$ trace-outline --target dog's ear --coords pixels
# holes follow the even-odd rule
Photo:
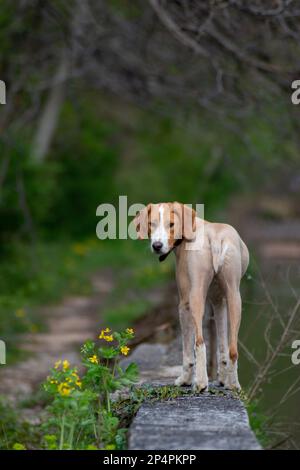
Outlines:
[[[182,237],[186,239],[187,240],[192,240],[195,238],[196,218],[196,211],[188,206],[181,203],[175,202],[174,203],[174,212],[176,212],[181,222]]]
[[[135,225],[138,236],[138,239],[142,240],[148,238],[149,235],[148,230],[150,217],[151,207],[151,203],[150,203],[143,209],[139,212],[138,212],[133,221]]]

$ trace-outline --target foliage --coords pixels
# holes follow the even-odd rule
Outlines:
[[[56,363],[44,385],[45,389],[53,399],[48,407],[49,418],[43,425],[44,432],[47,431],[44,438],[45,446],[49,449],[84,449],[88,448],[115,449],[124,447],[124,429],[119,427],[119,419],[115,414],[111,402],[111,394],[137,381],[137,366],[131,362],[126,369],[120,367],[119,362],[121,355],[127,355],[130,349],[127,345],[129,340],[133,338],[133,329],[127,328],[125,332],[117,333],[107,328],[99,334],[99,339],[108,345],[100,345],[88,340],[82,347],[82,361],[85,371],[80,378],[76,367],[71,367],[68,361],[64,360]]]
[[[39,445],[40,441],[40,430],[29,424],[29,423],[22,420],[19,415],[19,409],[12,406],[2,395],[0,398],[0,414],[1,418],[0,431],[0,450],[6,450],[10,449],[19,450],[23,450],[27,447],[27,443],[34,447]]]
[[[56,234],[75,238],[90,236],[95,230],[96,221],[95,216],[96,208],[103,202],[114,202],[116,190],[115,179],[120,152],[118,148],[116,136],[119,131],[117,123],[108,121],[104,119],[99,119],[98,113],[88,100],[86,102],[82,100],[77,103],[77,110],[69,101],[65,105],[60,120],[62,127],[57,132],[51,154],[52,164],[58,167],[55,189],[55,193],[51,195],[52,207],[44,226],[49,234],[54,230]]]
[[[270,419],[262,413],[259,409],[258,405],[254,399],[251,403],[248,399],[245,404],[246,404],[248,414],[251,428],[254,432],[258,440],[263,448],[267,448],[271,444],[270,427]]]
[[[130,363],[126,370],[117,372],[117,365],[114,371],[110,361],[110,372],[104,360],[103,367],[99,364],[108,356],[113,356],[118,360],[118,354],[115,348],[108,347],[101,360],[100,356],[103,352],[103,348],[97,348],[93,342],[89,341],[83,346],[82,357],[86,372],[79,377],[77,368],[73,367],[66,361],[58,361],[44,385],[48,399],[43,395],[43,406],[48,403],[47,413],[48,419],[41,424],[35,427],[23,422],[7,403],[5,414],[10,417],[3,423],[1,439],[1,448],[20,450],[24,449],[41,448],[49,450],[68,449],[72,448],[76,449],[95,450],[104,448],[109,450],[126,448],[126,435],[133,418],[144,401],[151,402],[173,399],[194,395],[193,391],[188,387],[178,387],[171,385],[155,387],[150,385],[130,386],[137,378],[137,372],[135,363]],[[131,329],[120,334],[103,330],[102,339],[108,338],[111,345],[110,336],[116,337],[119,348],[126,347],[128,337],[132,338],[133,334]],[[224,395],[222,390],[210,389],[208,393]],[[42,397],[37,397],[40,402]]]

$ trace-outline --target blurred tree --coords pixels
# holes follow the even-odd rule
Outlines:
[[[50,157],[61,108],[70,97],[73,103],[75,94],[85,95],[86,91],[98,90],[142,106],[147,106],[157,113],[172,116],[175,110],[206,110],[218,119],[218,124],[244,144],[257,164],[263,154],[256,151],[257,143],[267,155],[273,152],[276,156],[281,147],[272,144],[270,135],[262,141],[262,130],[257,128],[255,120],[262,108],[270,110],[266,113],[274,134],[293,141],[284,156],[295,155],[295,143],[299,145],[299,121],[296,114],[296,107],[291,105],[284,108],[288,123],[284,119],[281,104],[289,98],[291,81],[300,74],[300,21],[300,8],[296,0],[188,0],[96,0],[21,0],[14,2],[5,0],[1,3],[0,24],[0,40],[1,44],[0,77],[7,83],[7,105],[1,106],[0,125],[1,152],[0,171],[0,190],[7,181],[14,189],[9,198],[16,201],[23,216],[27,229],[31,231],[31,204],[27,204],[28,174],[21,169],[20,160],[31,160],[34,164]],[[50,189],[55,171],[49,170]],[[57,152],[67,163],[66,152]],[[101,106],[101,94],[93,106]],[[220,174],[220,168],[216,168],[212,174]],[[38,171],[34,171],[34,178],[39,179]],[[271,102],[280,103],[277,109]],[[221,135],[216,131],[215,140]]]
[[[144,104],[152,98],[195,104],[219,108],[229,112],[235,107],[248,104],[252,104],[263,98],[267,88],[269,96],[281,89],[290,87],[291,80],[300,73],[300,21],[300,8],[296,0],[206,0],[200,2],[196,0],[148,0],[148,4],[140,0],[80,0],[60,1],[23,0],[15,3],[3,1],[0,20],[2,24],[1,41],[3,49],[0,69],[9,86],[9,105],[5,111],[6,115],[15,108],[13,116],[16,125],[40,114],[47,89],[57,88],[60,82],[80,77],[84,86],[105,89]],[[69,62],[68,73],[56,74],[60,66],[62,49],[66,50]],[[22,101],[26,106],[25,115],[19,112]]]
[[[0,129],[6,130],[9,125],[17,130],[38,119],[39,125],[34,141],[34,154],[37,159],[47,151],[58,109],[63,96],[64,82],[80,78],[83,87],[106,90],[142,104],[150,103],[154,97],[160,105],[164,102],[196,105],[211,109],[218,114],[229,115],[234,110],[243,116],[267,97],[277,96],[281,89],[288,89],[293,78],[300,74],[300,40],[299,4],[294,0],[206,0],[200,2],[196,0],[150,0],[146,3],[140,0],[72,0],[68,1],[24,0],[13,3],[7,0],[2,3],[0,16],[2,53],[0,64],[1,77],[8,85],[8,104],[1,110]]]
[[[290,86],[292,77],[299,73],[299,44],[300,32],[299,19],[300,11],[296,1],[290,0],[225,1],[215,0],[197,1],[149,0],[148,5],[143,1],[108,1],[103,0],[95,2],[81,1],[82,16],[86,20],[79,23],[73,49],[77,64],[86,67],[86,74],[96,86],[129,96],[142,103],[153,97],[193,103],[205,106],[221,105],[229,112],[231,106],[250,103],[262,98],[267,86],[269,95],[277,92],[282,87]]]

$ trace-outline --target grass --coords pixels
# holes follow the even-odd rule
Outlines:
[[[258,441],[264,449],[268,448],[271,443],[271,438],[269,432],[270,429],[269,418],[261,412],[256,401],[254,400],[250,401],[247,396],[243,391],[240,395],[241,400],[242,399],[245,406],[248,414],[249,422],[251,428],[255,434]]]
[[[39,445],[40,437],[39,430],[36,426],[32,426],[31,424],[20,419],[19,414],[19,408],[14,408],[6,401],[4,397],[0,397],[0,414],[1,418],[0,429],[0,449],[12,449],[15,445],[30,442],[34,447]]]

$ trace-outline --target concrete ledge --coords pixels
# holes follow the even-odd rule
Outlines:
[[[145,402],[139,410],[130,427],[128,447],[132,450],[216,450],[261,449],[250,427],[247,412],[241,400],[235,397],[232,393],[210,383],[210,391],[195,396],[193,394],[163,401]],[[131,356],[123,361],[123,367],[133,361],[137,363],[140,369],[140,386],[148,385],[155,387],[174,384],[174,379],[180,374],[182,357],[181,346],[181,340],[179,336],[168,345],[154,344],[142,344],[137,347]]]
[[[215,395],[208,392],[199,396],[183,397],[161,402],[143,404],[137,414],[130,429],[129,440],[129,449],[135,450],[139,449],[152,450],[230,450],[257,450],[261,448],[250,428],[247,413],[241,401],[229,395]]]

